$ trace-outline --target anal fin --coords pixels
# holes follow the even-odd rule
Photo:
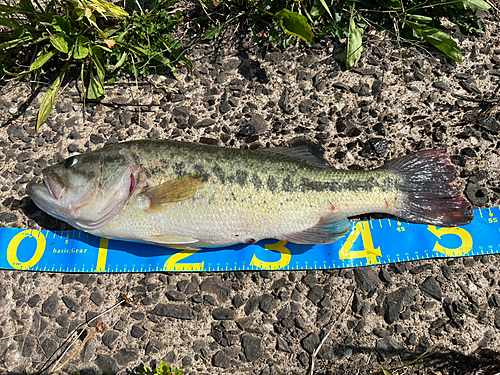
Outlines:
[[[343,237],[351,229],[351,225],[346,216],[340,213],[332,213],[322,217],[318,223],[312,227],[300,232],[291,233],[283,235],[280,239],[298,244],[326,244],[334,242]]]
[[[190,238],[178,236],[160,235],[153,235],[143,240],[146,242],[159,244],[164,245],[171,247],[177,246],[186,246],[189,244],[195,244],[199,240]],[[182,247],[183,249],[186,247]],[[174,248],[180,248],[176,247]]]

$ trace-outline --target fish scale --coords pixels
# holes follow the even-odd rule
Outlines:
[[[217,246],[251,239],[274,238],[283,233],[299,232],[314,226],[324,216],[331,212],[333,207],[337,207],[347,215],[356,215],[367,211],[379,211],[381,199],[384,193],[392,200],[396,190],[373,187],[369,190],[365,187],[376,179],[384,180],[389,172],[381,171],[363,173],[364,180],[360,181],[355,173],[315,167],[287,159],[280,155],[256,153],[250,153],[247,157],[234,160],[223,154],[230,149],[217,149],[214,156],[210,150],[202,149],[199,154],[195,153],[188,158],[172,154],[169,168],[156,168],[158,172],[151,175],[157,181],[156,174],[179,177],[194,174],[195,170],[212,171],[205,174],[209,180],[193,196],[191,200],[173,203],[162,211],[151,214],[147,213],[147,201],[139,198],[129,200],[122,213],[105,227],[94,233],[116,238],[133,237],[137,239],[150,237],[165,230],[165,223],[169,223],[167,235],[199,239],[202,232],[206,238],[218,237],[216,241],[200,239],[196,246]],[[153,153],[154,160],[147,156],[140,159],[140,163],[146,165],[158,165],[161,154]],[[237,175],[256,175],[263,183],[257,185]],[[294,188],[284,188],[286,179]],[[354,185],[358,194],[345,194],[353,189]],[[266,172],[256,172],[257,166]],[[388,186],[383,181],[380,186]]]

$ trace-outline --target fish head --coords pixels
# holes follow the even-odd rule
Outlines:
[[[113,145],[90,153],[72,156],[58,164],[47,167],[43,171],[43,183],[30,182],[27,187],[27,193],[39,208],[51,215],[68,223],[78,229],[89,231],[102,227],[117,215],[121,211],[132,194],[136,190],[140,166],[130,147],[122,145]]]

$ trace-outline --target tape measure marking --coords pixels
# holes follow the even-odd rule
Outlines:
[[[300,245],[274,240],[265,240],[252,245],[241,244],[219,249],[181,250],[96,237],[80,231],[41,231],[28,229],[0,228],[0,268],[35,271],[100,273],[169,271],[169,272],[257,270],[295,270],[347,268],[433,258],[495,254],[500,252],[500,207],[487,208],[489,214],[483,215],[483,209],[476,209],[474,222],[462,227],[444,228],[411,223],[397,219],[377,219],[378,225],[374,221],[352,223],[352,230],[342,239],[332,244],[324,245]]]

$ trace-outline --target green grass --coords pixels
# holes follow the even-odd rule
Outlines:
[[[79,79],[84,99],[101,100],[106,94],[104,84],[114,82],[124,71],[136,77],[164,71],[170,72],[176,77],[176,67],[184,66],[192,73],[192,63],[185,54],[181,42],[172,35],[182,35],[185,15],[173,8],[178,0],[147,0],[133,0],[128,10],[103,0],[51,0],[46,10],[35,0],[20,0],[19,4],[13,5],[6,0],[1,0],[0,9],[0,68],[3,75],[19,77],[29,75],[33,82],[47,81],[48,77],[53,77],[40,107],[36,127],[40,127],[49,117],[58,92],[69,70],[79,69]],[[240,30],[248,33],[256,43],[269,43],[286,47],[298,39],[310,45],[321,38],[332,36],[346,41],[341,58],[347,68],[352,68],[361,57],[364,31],[368,29],[385,32],[394,37],[398,46],[405,42],[416,43],[438,50],[453,62],[460,63],[463,59],[460,49],[443,24],[443,19],[456,25],[465,33],[481,34],[485,28],[483,22],[475,13],[491,8],[485,0],[455,0],[451,1],[433,0],[371,0],[360,2],[352,0],[296,0],[292,1],[274,0],[198,0],[189,11],[190,25],[195,24],[196,31],[208,40],[220,37],[231,24],[239,23]]]
[[[183,371],[182,371],[175,367],[171,367],[168,363],[167,365],[164,361],[161,361],[159,366],[155,366],[157,367],[153,370],[146,367],[147,366],[137,368],[136,372],[140,375],[183,375]]]
[[[142,9],[140,3],[136,3],[139,10],[133,10],[129,13],[117,6],[102,0],[67,0],[63,3],[58,0],[52,0],[46,11],[36,0],[21,0],[18,5],[0,4],[0,26],[3,26],[0,35],[0,68],[5,75],[20,76],[31,74],[33,82],[42,78],[42,70],[56,69],[56,76],[45,95],[39,110],[37,122],[37,130],[49,117],[58,91],[70,66],[80,68],[80,81],[84,98],[96,100],[105,96],[104,82],[113,82],[121,72],[129,72],[135,75],[147,75],[150,69],[167,70],[176,75],[175,63],[186,66],[190,71],[192,67],[190,60],[181,55],[181,45],[170,33],[182,20],[182,15],[178,12],[170,13],[170,9],[176,0],[156,2],[151,9]]]

